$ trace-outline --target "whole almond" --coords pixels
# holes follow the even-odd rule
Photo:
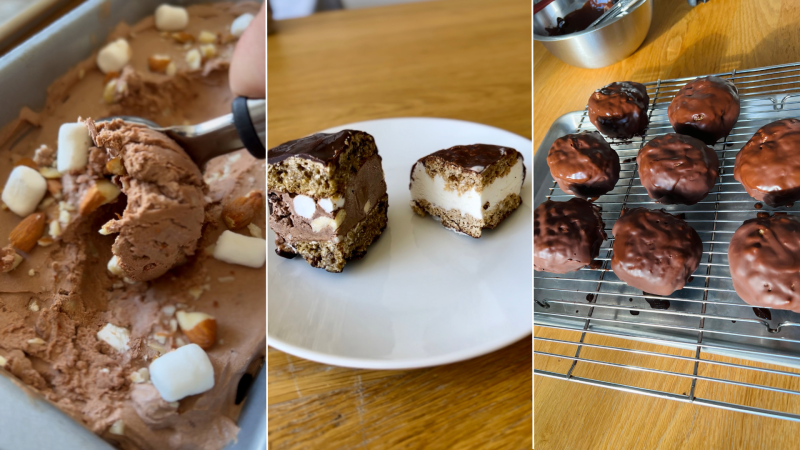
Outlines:
[[[39,239],[43,235],[45,224],[45,214],[37,212],[30,215],[21,221],[11,232],[9,236],[10,243],[13,247],[25,252],[28,252],[33,249]]]
[[[236,230],[249,225],[258,211],[263,208],[263,193],[260,191],[252,191],[246,196],[238,197],[227,204],[223,209],[222,214],[222,218],[228,228],[232,230]]]
[[[205,350],[211,348],[216,341],[217,335],[217,323],[214,317],[201,312],[195,312],[177,311],[176,318],[179,325],[184,334],[191,342],[196,344]]]

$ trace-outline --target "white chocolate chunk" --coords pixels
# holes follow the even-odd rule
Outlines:
[[[65,123],[60,126],[58,137],[57,162],[57,169],[61,174],[76,169],[80,169],[86,166],[88,162],[88,155],[91,144],[91,140],[86,126],[82,123]]]
[[[232,22],[230,31],[233,36],[238,38],[242,35],[245,30],[250,24],[254,17],[251,13],[245,13],[238,17]]]
[[[125,328],[116,326],[108,322],[101,330],[97,332],[97,338],[107,343],[112,347],[119,352],[123,352],[129,350],[128,342],[130,338],[130,331]]]
[[[107,268],[110,273],[116,276],[123,277],[124,273],[123,269],[119,265],[119,261],[118,256],[114,255],[107,264]]]
[[[21,217],[25,217],[34,212],[46,193],[47,191],[47,183],[45,179],[38,171],[23,165],[14,168],[11,172],[3,190],[2,197],[3,203],[13,212]]]
[[[129,63],[132,56],[132,50],[126,39],[120,38],[104,46],[98,53],[96,61],[98,68],[105,74],[112,72],[119,72]]]
[[[149,368],[151,381],[163,399],[168,402],[178,401],[188,396],[204,392],[214,387],[214,369],[205,351],[196,344],[188,344],[163,355],[151,363]]]
[[[295,213],[307,219],[311,219],[316,211],[316,207],[315,203],[313,199],[307,196],[303,195],[296,195],[293,200],[293,205]]]
[[[190,70],[199,70],[201,66],[202,62],[202,57],[200,51],[197,49],[192,49],[187,52],[185,56],[185,60]]]
[[[109,429],[109,433],[111,434],[120,435],[124,435],[124,429],[125,431],[124,423],[122,419],[120,419],[115,421]]]
[[[241,235],[226,229],[220,236],[216,242],[213,255],[215,259],[223,261],[232,264],[236,264],[254,268],[260,268],[265,264],[266,258],[266,240],[258,238]]]
[[[183,30],[188,26],[189,18],[188,12],[184,7],[174,6],[167,4],[162,4],[155,10],[155,22],[156,28],[160,31],[179,31]]]

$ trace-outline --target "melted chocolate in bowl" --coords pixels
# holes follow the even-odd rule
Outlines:
[[[589,0],[580,8],[567,14],[564,18],[558,18],[556,26],[545,29],[549,36],[559,36],[573,33],[584,30],[615,4],[617,0]]]

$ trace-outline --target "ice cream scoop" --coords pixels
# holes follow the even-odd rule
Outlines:
[[[265,99],[250,99],[239,97],[232,102],[232,112],[223,116],[195,125],[184,125],[168,127],[161,127],[152,121],[136,116],[111,116],[96,120],[96,122],[111,121],[115,119],[121,119],[126,122],[141,124],[165,134],[179,144],[199,167],[214,157],[240,149],[244,147],[255,157],[259,159],[265,159],[266,125],[266,118]]]

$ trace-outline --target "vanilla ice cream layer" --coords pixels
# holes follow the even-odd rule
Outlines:
[[[513,193],[520,194],[523,178],[523,165],[522,158],[518,158],[516,163],[512,167],[509,173],[502,177],[498,177],[480,192],[473,188],[463,193],[452,190],[445,190],[445,179],[439,173],[432,178],[427,174],[424,164],[418,163],[414,166],[413,181],[411,187],[411,195],[413,200],[426,200],[434,206],[447,210],[455,209],[460,211],[462,215],[469,215],[478,220],[483,220],[484,215],[490,214],[507,196]],[[484,208],[488,201],[488,206]]]

